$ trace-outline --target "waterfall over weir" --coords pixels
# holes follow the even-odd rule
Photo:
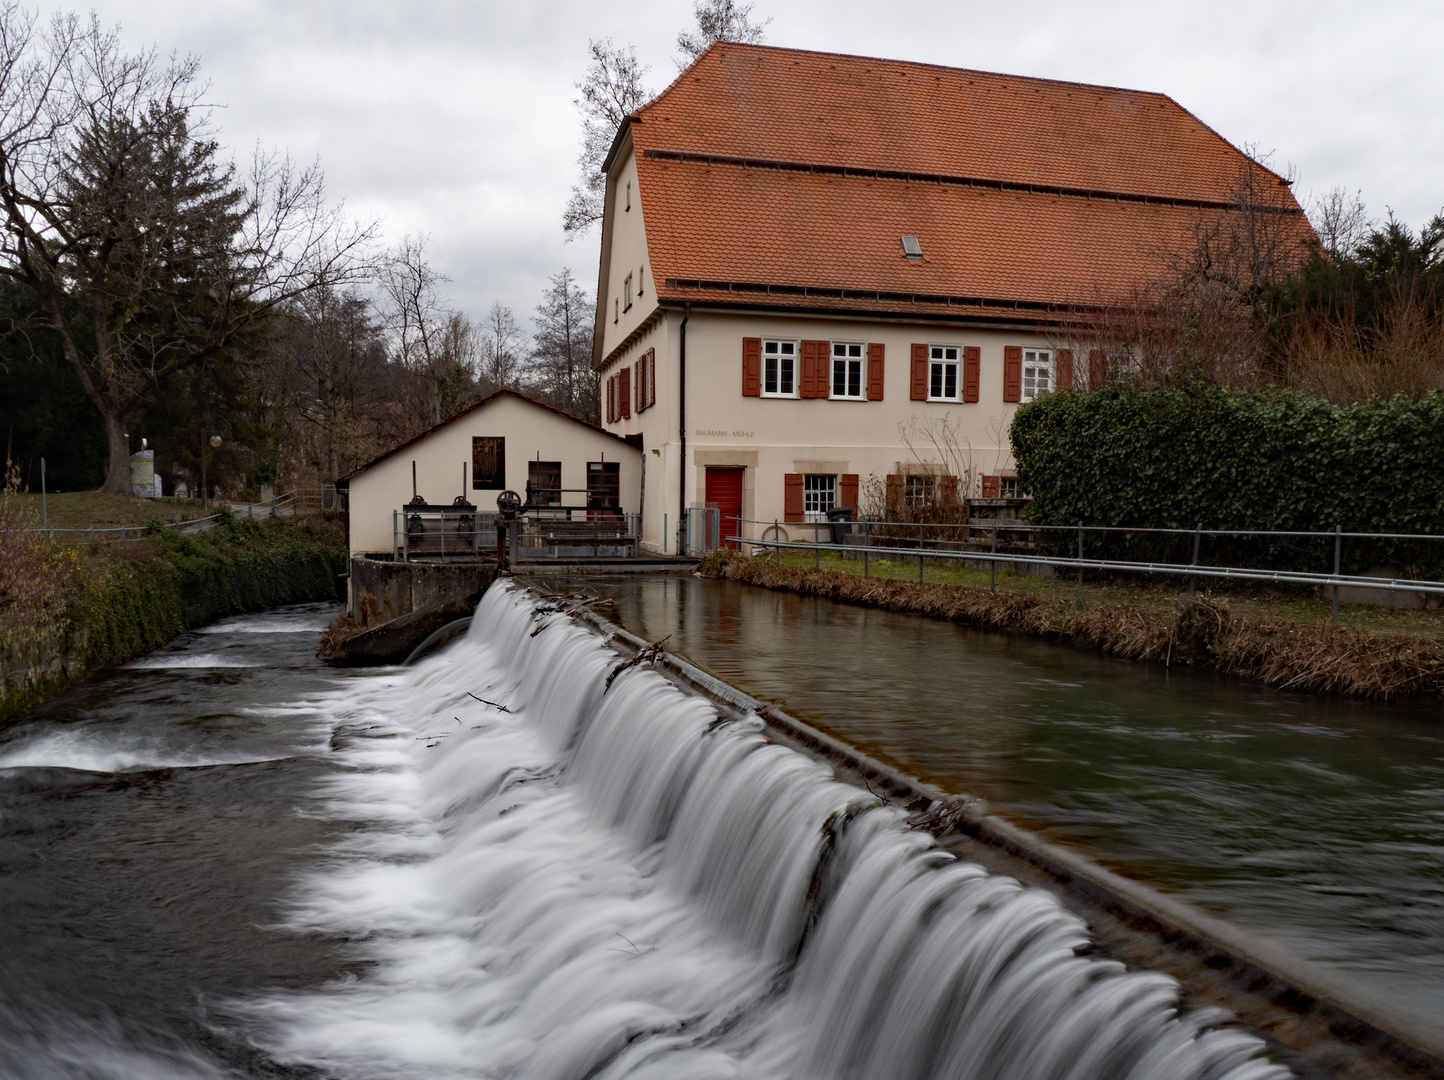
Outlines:
[[[843,1080],[1192,1078],[1274,1080],[1291,1074],[1264,1057],[1262,1042],[1215,1011],[1181,1012],[1174,981],[1087,955],[1084,926],[1050,897],[941,852],[896,809],[834,779],[824,767],[763,737],[760,722],[722,721],[708,700],[687,695],[644,665],[614,673],[620,658],[595,635],[559,615],[539,614],[534,596],[501,582],[486,594],[466,637],[411,670],[347,684],[327,703],[345,770],[326,793],[323,813],[362,823],[301,883],[290,920],[296,929],[350,938],[364,973],[320,990],[240,1004],[274,1058],[348,1077],[708,1080],[736,1077]]]

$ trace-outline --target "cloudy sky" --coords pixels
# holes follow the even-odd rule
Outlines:
[[[409,4],[380,0],[95,0],[102,22],[120,25],[125,46],[195,54],[211,82],[224,141],[241,154],[258,142],[306,160],[319,156],[332,194],[358,216],[379,217],[388,238],[429,233],[432,263],[449,278],[453,304],[477,318],[497,299],[529,317],[550,273],[569,265],[589,290],[595,286],[597,235],[567,243],[559,221],[576,169],[579,127],[572,101],[593,36],[635,44],[657,91],[676,75],[676,32],[693,23],[691,0],[516,2],[441,0]],[[1416,228],[1444,206],[1444,69],[1437,52],[1444,35],[1444,4],[1395,0],[1239,0],[978,2],[974,0],[756,0],[754,17],[769,18],[768,43],[1115,85],[1167,93],[1236,144],[1254,144],[1297,172],[1300,197],[1339,186],[1360,190],[1373,216],[1392,212]]]

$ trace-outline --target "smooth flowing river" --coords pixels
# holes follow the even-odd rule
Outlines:
[[[997,812],[1091,855],[1113,869],[1178,894],[1357,984],[1373,1007],[1433,1033],[1444,1033],[1444,711],[1437,705],[1387,706],[1280,692],[1240,682],[1108,658],[1047,642],[694,577],[595,582],[588,586],[617,600],[622,624],[649,641],[671,636],[666,646],[756,697],[785,700],[788,710],[944,789],[983,795]]]
[[[1262,1042],[1218,1011],[1188,1009],[1172,980],[1094,956],[1084,926],[1051,896],[942,853],[898,811],[763,735],[759,720],[727,720],[643,666],[624,667],[600,639],[507,585],[488,592],[466,636],[412,668],[348,674],[321,669],[309,654],[328,608],[301,608],[222,623],[59,698],[0,737],[0,1074],[38,1080],[238,1077],[589,1080],[1284,1080]],[[654,626],[675,597],[726,595],[708,586],[673,582],[631,587]],[[872,679],[920,678],[942,666],[941,656],[906,671],[894,662]],[[855,682],[869,666],[860,636],[850,667]]]

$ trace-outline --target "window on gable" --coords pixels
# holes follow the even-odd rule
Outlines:
[[[804,479],[804,522],[826,522],[827,512],[836,506],[836,475],[805,474]]]
[[[959,363],[960,349],[955,346],[930,346],[928,400],[949,401],[959,401]]]
[[[619,299],[614,298],[614,323],[619,322],[620,307],[620,303]]]
[[[638,281],[637,294],[639,297],[644,294],[645,271],[645,266],[643,265],[638,272]]]
[[[1021,401],[1029,401],[1054,389],[1054,363],[1052,351],[1047,350],[1023,349],[1022,372]]]
[[[629,310],[633,304],[632,294],[633,292],[633,275],[629,274],[625,277],[624,286],[624,306],[623,310]]]
[[[626,194],[625,211],[629,212],[631,208],[631,184],[629,181],[626,185]]]
[[[832,346],[831,375],[831,398],[861,400],[865,398],[864,368],[865,346],[860,343],[833,342]]]
[[[781,397],[798,397],[796,372],[798,351],[798,341],[764,339],[762,343],[762,359],[763,375],[762,396]]]
[[[505,489],[505,437],[474,436],[472,440],[472,489],[489,490],[498,490]]]

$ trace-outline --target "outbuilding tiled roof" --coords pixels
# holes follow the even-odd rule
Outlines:
[[[730,299],[787,306],[951,310],[1002,303],[1037,306],[1102,303],[1156,277],[1199,225],[1233,212],[1241,179],[1249,174],[1290,215],[1300,241],[1310,234],[1297,204],[1278,176],[1250,160],[1177,103],[1160,94],[891,61],[721,42],[711,47],[662,94],[637,112],[629,126],[654,278],[661,299]],[[899,238],[919,237],[923,259],[905,258]]]

